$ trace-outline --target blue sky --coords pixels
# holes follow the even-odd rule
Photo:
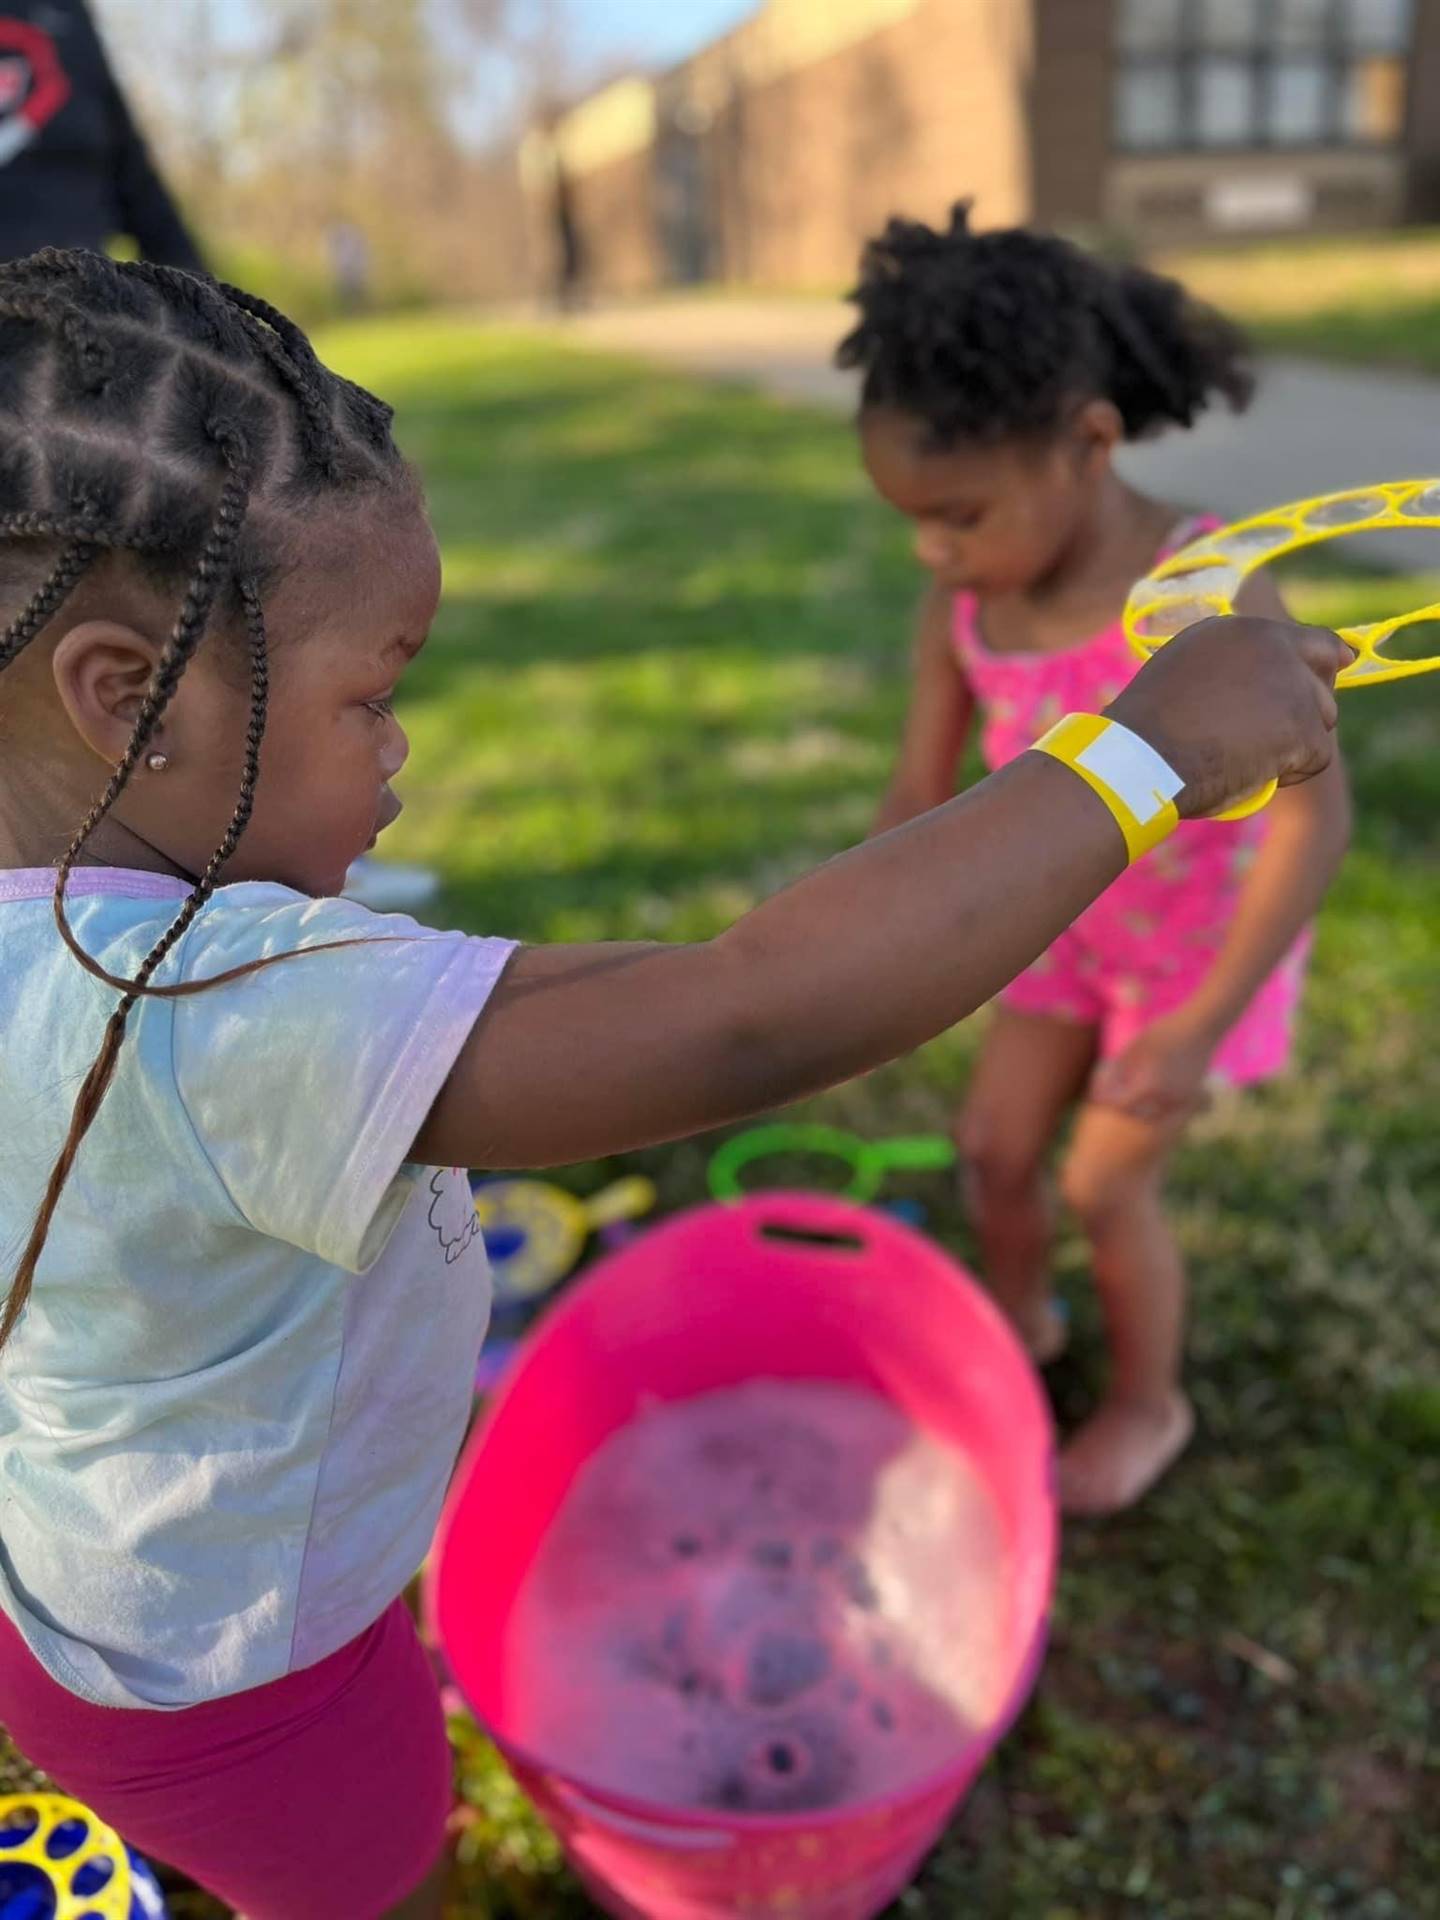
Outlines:
[[[660,68],[680,60],[757,11],[761,0],[561,0],[568,18],[566,74],[557,79],[561,87],[585,86],[595,75],[608,75],[629,65]],[[471,87],[456,97],[457,124],[465,136],[483,139],[506,119],[512,100],[510,71],[502,64],[479,62],[468,76]],[[262,0],[215,0],[214,18],[223,41],[238,49],[251,42],[269,13]],[[140,42],[139,22],[147,5],[163,5],[166,0],[97,0],[101,20],[116,29],[115,44],[123,54]],[[522,18],[528,0],[513,0]]]
[[[587,55],[603,58],[612,55],[634,55],[660,65],[683,57],[756,10],[756,0],[572,0],[573,15]]]
[[[684,57],[756,10],[759,0],[567,0],[582,65],[603,65],[620,57],[661,66]],[[261,11],[254,0],[219,0],[219,11],[225,29],[240,39],[253,27]]]

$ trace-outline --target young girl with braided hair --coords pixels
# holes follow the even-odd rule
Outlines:
[[[710,943],[523,948],[375,916],[338,898],[349,865],[393,819],[406,744],[391,704],[438,603],[438,560],[417,484],[390,437],[388,409],[322,367],[300,332],[260,301],[187,274],[53,251],[0,270],[0,1241],[8,1262],[0,1358],[0,1718],[29,1758],[143,1849],[180,1867],[254,1920],[349,1920],[436,1913],[450,1769],[436,1688],[399,1595],[423,1556],[465,1422],[488,1308],[488,1272],[462,1167],[527,1168],[609,1154],[750,1114],[893,1057],[971,1011],[1049,943],[1120,871],[1132,846],[1275,775],[1302,781],[1329,761],[1339,641],[1267,620],[1214,623],[1178,641],[1112,705],[1103,738],[1118,744],[1112,785],[1083,783],[1056,748],[795,884]],[[1126,786],[1135,755],[1167,799]]]
[[[1217,523],[1136,492],[1111,465],[1118,446],[1193,420],[1213,399],[1242,410],[1253,391],[1241,335],[1173,282],[1139,268],[1111,266],[1057,237],[1021,229],[974,233],[962,204],[945,231],[896,219],[866,250],[856,298],[861,317],[838,357],[863,375],[860,427],[865,463],[878,492],[915,524],[915,555],[930,576],[917,628],[911,710],[878,827],[888,830],[950,797],[973,725],[989,769],[1008,766],[1070,708],[1105,707],[1138,670],[1120,623],[1129,587],[1161,557]],[[1280,799],[1263,816],[1240,824],[1195,821],[1111,889],[1003,993],[957,1128],[989,1281],[1040,1361],[1057,1357],[1066,1331],[1050,1285],[1045,1160],[1068,1110],[1079,1108],[1059,1184],[1089,1239],[1112,1351],[1109,1395],[1061,1455],[1061,1498],[1072,1513],[1105,1514],[1133,1503],[1188,1444],[1194,1418],[1181,1384],[1185,1275],[1162,1195],[1168,1159],[1213,1082],[1242,1086],[1273,1077],[1287,1062],[1312,920],[1347,845],[1350,809],[1340,765]],[[1244,611],[1280,617],[1284,610],[1273,588],[1257,576],[1241,598]]]

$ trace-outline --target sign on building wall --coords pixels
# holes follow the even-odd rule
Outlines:
[[[1312,182],[1297,174],[1261,174],[1213,180],[1206,189],[1205,214],[1209,225],[1231,232],[1307,227],[1315,213],[1315,194]]]

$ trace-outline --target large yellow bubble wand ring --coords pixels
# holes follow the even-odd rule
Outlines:
[[[1199,538],[1166,559],[1132,590],[1124,617],[1125,634],[1134,650],[1147,660],[1170,639],[1205,618],[1231,614],[1244,580],[1266,564],[1324,541],[1354,533],[1385,529],[1440,528],[1440,478],[1385,483],[1333,493],[1261,513]],[[1379,684],[1440,670],[1440,651],[1407,657],[1387,650],[1407,628],[1440,619],[1440,602],[1370,624],[1337,630],[1356,657],[1337,677],[1337,689]],[[1279,783],[1273,782],[1215,818],[1241,820],[1259,812],[1273,798]]]

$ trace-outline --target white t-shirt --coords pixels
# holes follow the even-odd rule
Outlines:
[[[267,955],[354,939],[367,943],[289,961],[191,998],[142,1001],[133,1013],[113,1084],[62,1197],[27,1310],[0,1361],[0,1604],[52,1676],[99,1705],[175,1708],[264,1684],[328,1656],[375,1621],[422,1562],[466,1422],[490,1301],[489,1272],[465,1174],[404,1164],[418,1129],[514,950],[510,943],[446,933],[265,884],[220,889],[162,970],[160,984],[203,979]],[[115,997],[64,949],[51,919],[52,873],[0,871],[0,1289],[8,1284]],[[85,869],[71,883],[70,920],[87,953],[128,978],[177,912],[185,887],[153,874]]]

